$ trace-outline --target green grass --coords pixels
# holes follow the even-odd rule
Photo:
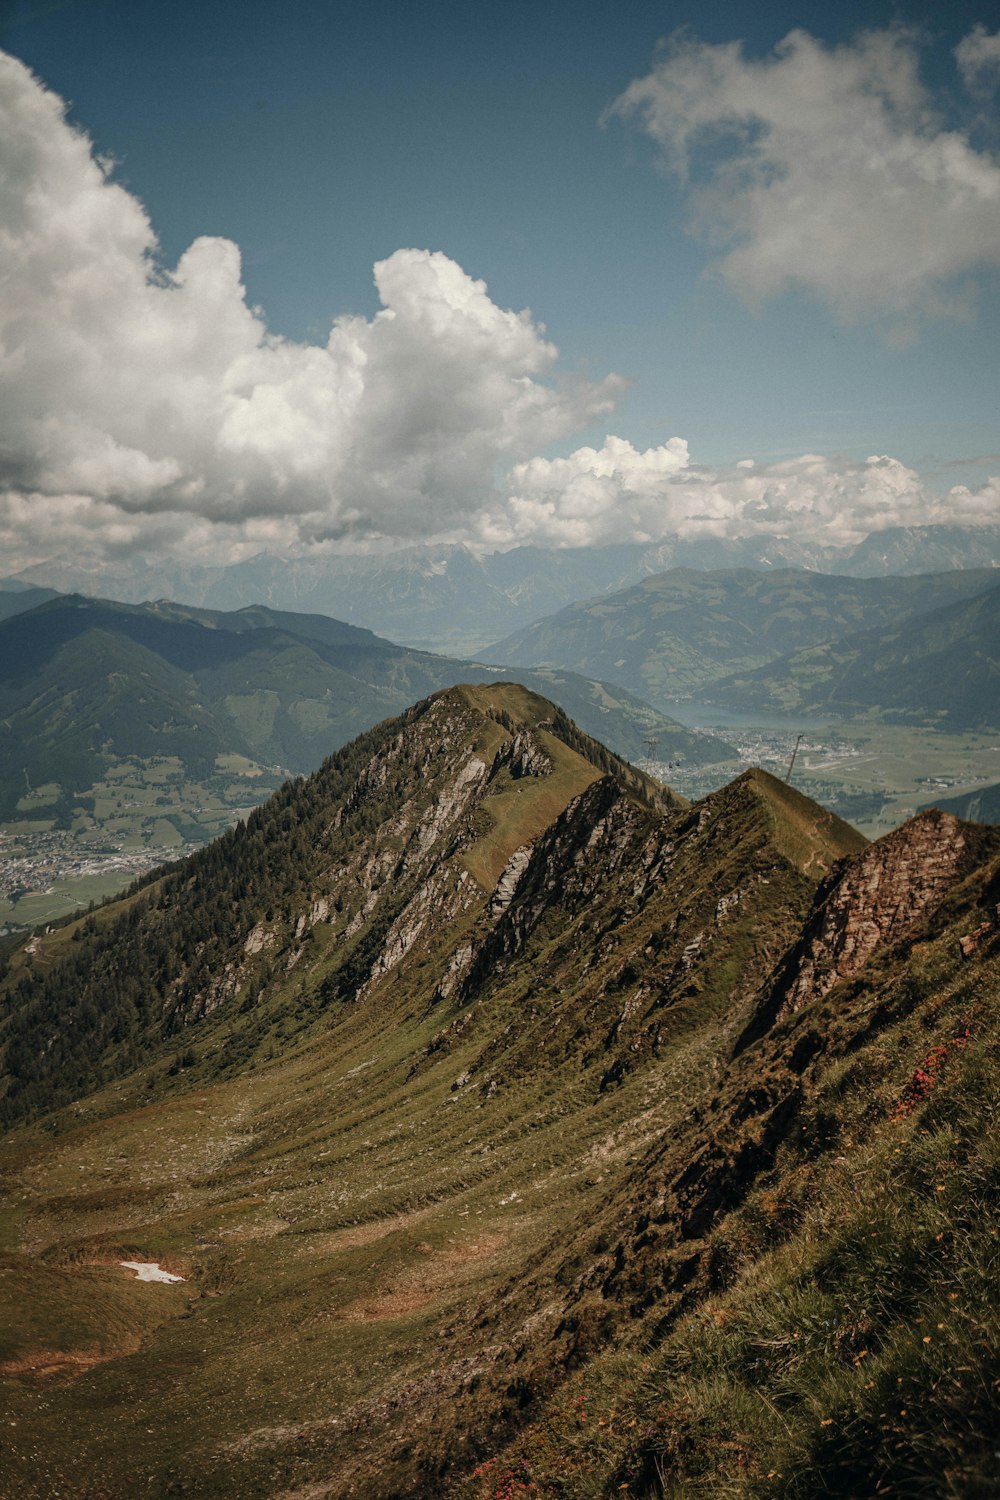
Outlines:
[[[141,1067],[0,1141],[0,1223],[19,1311],[9,1324],[9,1360],[36,1359],[4,1382],[11,1422],[2,1483],[24,1500],[190,1494],[206,1500],[324,1494],[499,1496],[516,1474],[534,1496],[813,1494],[818,1463],[844,1498],[885,1472],[903,1497],[928,1472],[973,1495],[985,1460],[972,1432],[995,1374],[982,1347],[994,1343],[998,988],[987,947],[960,961],[956,937],[985,919],[972,888],[956,890],[912,953],[887,955],[732,1061],[732,1046],[774,961],[799,930],[821,864],[852,847],[853,835],[765,777],[747,777],[702,808],[676,810],[664,823],[629,797],[614,805],[593,843],[594,820],[562,820],[563,849],[536,878],[548,907],[514,953],[492,965],[470,997],[436,998],[442,965],[476,928],[505,854],[593,778],[595,768],[537,724],[537,700],[496,689],[446,701],[409,721],[410,749],[359,808],[373,827],[324,846],[332,812],[307,785],[275,808],[271,859],[287,847],[296,879],[261,918],[276,940],[248,961],[235,996],[183,1031],[149,1038]],[[452,881],[472,867],[485,884],[467,910],[447,907],[443,877],[430,925],[402,961],[346,1002],[325,986],[354,950],[343,934],[366,893],[358,871],[384,853],[387,901],[406,897],[398,856],[446,783],[424,772],[448,722],[452,773],[468,753],[487,760],[506,735],[497,711],[532,716],[553,775],[503,783],[442,838],[432,868]],[[157,1259],[191,1278],[183,1287],[137,1287],[109,1263],[119,1258]],[[44,937],[32,961],[52,967],[86,943],[78,923]],[[879,1414],[896,1388],[923,1417],[900,1437]],[[936,1044],[948,1052],[932,1090],[909,1107],[915,1073]],[[309,937],[293,935],[319,890],[344,904]],[[226,879],[243,878],[233,839],[209,895],[229,910]],[[244,950],[228,932],[213,935],[218,970]],[[827,1443],[837,1434],[862,1480],[845,1480]],[[776,1104],[799,1100],[767,1145]],[[12,987],[26,972],[24,952],[13,955]],[[949,1394],[965,1363],[974,1378]],[[165,921],[152,890],[149,921]]]
[[[86,908],[91,902],[100,903],[121,893],[123,887],[131,883],[132,876],[119,874],[91,875],[78,878],[57,881],[51,889],[22,897],[16,903],[0,900],[0,926],[5,924],[30,929],[63,919],[69,913],[79,908]]]
[[[896,1018],[858,1046],[851,1034],[865,1013],[852,1015],[837,992],[818,1018],[802,1017],[795,1029],[821,1024],[833,1044],[811,1072],[805,1118],[836,1121],[836,1137],[822,1150],[796,1153],[791,1140],[776,1165],[714,1232],[712,1257],[723,1284],[676,1308],[657,1335],[602,1354],[540,1402],[509,1447],[498,1446],[455,1492],[470,1500],[488,1500],[514,1493],[535,1496],[725,1497],[729,1500],[826,1496],[987,1496],[996,1490],[995,1421],[1000,1383],[1000,1218],[996,1188],[1000,1166],[1000,1017],[996,975],[988,963],[968,974],[955,967],[953,930],[944,930],[914,961],[918,982],[888,968],[880,1000]]]
[[[30,794],[19,799],[16,805],[17,810],[21,812],[29,812],[52,805],[59,800],[62,790],[58,782],[50,782],[33,788]]]

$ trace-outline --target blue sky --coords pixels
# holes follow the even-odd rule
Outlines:
[[[493,480],[517,464],[523,505],[510,540],[607,541],[608,526],[586,528],[582,500],[562,533],[555,476],[522,466],[601,444],[611,432],[640,452],[683,437],[691,463],[719,474],[742,459],[768,466],[809,453],[857,462],[882,453],[919,474],[923,494],[981,485],[998,467],[997,358],[1000,330],[997,255],[962,266],[946,243],[931,248],[940,270],[896,297],[890,273],[862,288],[848,266],[854,253],[910,258],[905,240],[869,246],[845,230],[842,279],[834,265],[810,278],[807,244],[776,271],[782,201],[746,203],[744,217],[726,217],[742,191],[738,172],[721,207],[719,165],[733,150],[725,119],[741,89],[754,88],[753,69],[795,27],[809,34],[822,55],[851,57],[860,30],[904,29],[926,94],[910,111],[911,137],[924,143],[957,134],[983,172],[998,171],[992,38],[1000,19],[983,5],[689,5],[467,4],[175,3],[169,6],[107,0],[25,0],[0,6],[0,45],[68,104],[69,117],[116,166],[113,179],[144,206],[168,272],[198,237],[220,237],[239,247],[248,304],[261,307],[267,330],[297,344],[324,344],[334,317],[374,318],[380,304],[371,269],[403,248],[440,252],[471,278],[484,279],[494,308],[531,311],[560,357],[539,379],[589,381],[592,395],[492,454]],[[692,74],[720,63],[725,45],[741,41],[700,138],[680,141],[676,104],[657,136],[651,112],[681,67],[651,83],[645,105],[607,114],[631,84],[652,78],[658,42],[688,28]],[[108,483],[95,489],[92,534],[147,548],[169,543],[162,483],[145,509]],[[436,455],[412,488],[404,525],[357,480],[334,525],[312,524],[309,540],[348,535],[369,503],[379,517],[373,535],[420,538],[414,506],[423,485],[445,485]],[[214,534],[252,519],[251,546],[287,543],[280,524],[269,535],[261,502],[246,500],[247,478],[209,515]],[[953,51],[970,33],[982,37],[980,64],[963,78]],[[723,258],[756,234],[759,252],[750,267]],[[432,534],[462,533],[457,498]],[[738,128],[742,143],[773,127],[746,116]],[[650,530],[648,509],[626,509],[632,533]],[[51,475],[31,481],[36,497],[60,489]],[[477,534],[503,542],[498,513]],[[134,518],[108,531],[109,505]],[[624,378],[614,391],[594,392],[612,371]],[[143,532],[133,520],[140,511],[161,518]],[[466,454],[453,483],[472,485]],[[69,491],[86,491],[77,464]],[[989,519],[986,500],[972,518]],[[200,513],[189,500],[176,513]]]

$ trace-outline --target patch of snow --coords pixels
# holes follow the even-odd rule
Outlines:
[[[135,1272],[136,1279],[141,1281],[171,1283],[184,1282],[186,1278],[167,1272],[156,1262],[144,1263],[146,1262],[123,1261],[118,1264]]]

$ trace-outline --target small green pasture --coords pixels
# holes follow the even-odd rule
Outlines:
[[[284,771],[266,767],[236,753],[218,756],[212,776],[201,780],[188,778],[178,757],[134,758],[107,763],[102,779],[72,799],[71,807],[65,809],[62,788],[55,783],[35,789],[18,804],[19,811],[48,813],[54,806],[62,809],[63,817],[22,817],[0,824],[4,860],[27,856],[35,862],[29,875],[16,883],[21,888],[15,898],[0,888],[0,926],[28,927],[57,920],[76,909],[110,898],[131,885],[135,872],[94,869],[121,853],[139,856],[151,852],[155,863],[189,847],[211,841],[268,796],[285,780]]]

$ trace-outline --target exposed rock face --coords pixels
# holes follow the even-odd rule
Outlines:
[[[503,763],[509,768],[511,776],[515,779],[525,776],[544,776],[552,773],[552,762],[537,743],[530,731],[524,730],[515,735],[514,739],[498,753],[496,766]]]
[[[556,896],[568,906],[589,896],[614,873],[639,814],[635,806],[622,796],[612,778],[602,778],[572,802],[531,850],[517,850],[503,875],[513,875],[515,859],[520,865],[507,898],[487,914],[500,920],[490,922],[466,965],[457,996],[462,1004],[472,999],[487,976],[501,971],[523,947]]]
[[[215,963],[215,972],[196,985],[187,983],[188,970],[173,977],[164,1004],[179,1025],[203,1018],[225,1002],[257,1003],[269,968],[282,977],[310,957],[352,953],[339,978],[323,977],[323,994],[340,999],[364,997],[421,945],[439,942],[447,950],[449,927],[459,939],[442,972],[437,997],[448,998],[465,978],[482,941],[482,930],[466,938],[467,918],[479,916],[479,929],[492,929],[510,907],[533,855],[531,841],[509,850],[497,880],[491,866],[479,860],[470,871],[463,858],[498,815],[490,810],[519,783],[530,798],[532,783],[552,776],[555,766],[542,738],[553,731],[550,716],[522,725],[502,709],[499,717],[472,704],[459,691],[436,696],[411,710],[400,728],[390,732],[360,769],[315,846],[318,867],[311,870],[308,899],[297,896],[294,912],[283,921],[256,921],[242,940],[239,953]],[[328,929],[312,951],[306,945],[320,924]],[[327,863],[322,851],[336,852]]]
[[[263,923],[257,923],[247,936],[244,945],[244,953],[249,956],[262,952],[265,948],[273,946],[276,940],[274,932],[269,931]]]
[[[499,917],[509,906],[521,877],[530,862],[531,851],[529,846],[523,845],[515,850],[501,874],[488,909],[489,918]]]
[[[413,897],[388,929],[382,950],[374,962],[365,989],[398,965],[423,936],[427,935],[432,925],[441,925],[452,920],[476,903],[479,897],[475,882],[467,871],[447,867],[434,872],[423,884],[419,885]]]
[[[764,1003],[738,1043],[737,1050],[758,1038],[772,1025],[812,1001],[822,998],[841,980],[856,974],[879,948],[900,938],[943,899],[968,866],[968,827],[952,815],[933,808],[873,844],[860,855],[839,863],[818,889],[812,911],[799,941],[784,960]]]

